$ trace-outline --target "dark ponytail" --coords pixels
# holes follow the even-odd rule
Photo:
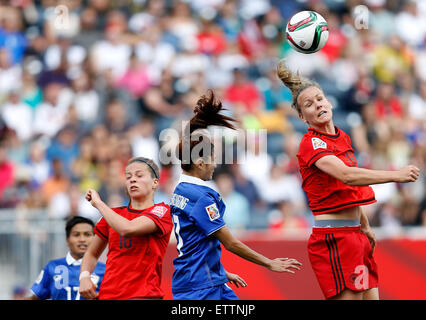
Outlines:
[[[192,161],[191,156],[193,148],[202,142],[206,143],[210,143],[211,149],[211,154],[202,154],[203,150],[200,150],[200,156],[206,159],[213,154],[213,144],[206,135],[203,135],[202,132],[195,132],[198,130],[206,129],[210,126],[220,126],[232,129],[236,129],[234,125],[230,122],[236,122],[236,120],[231,117],[221,114],[219,112],[227,109],[224,109],[221,101],[215,98],[214,92],[209,89],[207,94],[200,97],[196,104],[194,111],[195,115],[191,119],[188,124],[189,128],[187,127],[178,145],[177,151],[179,160],[181,161],[181,166],[183,170],[188,171],[192,168]],[[183,151],[188,151],[190,152],[189,157],[183,157]],[[187,143],[190,147],[184,150],[183,143]],[[189,132],[189,137],[184,135]]]

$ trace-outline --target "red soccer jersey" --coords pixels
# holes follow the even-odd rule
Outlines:
[[[328,155],[334,155],[340,159],[348,166],[357,167],[357,162],[351,144],[350,137],[344,132],[335,127],[337,133],[332,135],[319,132],[311,128],[308,131],[302,138],[297,156],[301,175],[303,180],[302,187],[306,194],[309,202],[309,206],[314,215],[329,213],[356,206],[370,204],[376,202],[374,192],[370,186],[349,186],[320,170],[315,166],[315,162],[322,157]]]
[[[153,234],[138,236],[134,236],[127,238],[123,237],[108,225],[103,217],[96,225],[94,231],[97,235],[108,242],[108,250],[105,273],[99,293],[99,300],[114,300],[147,299],[163,298],[164,294],[160,287],[161,283],[163,257],[167,248],[173,225],[170,212],[170,206],[160,203],[143,210],[133,210],[130,206],[126,207],[112,208],[115,212],[129,220],[142,216],[150,218],[158,227],[159,231]]]

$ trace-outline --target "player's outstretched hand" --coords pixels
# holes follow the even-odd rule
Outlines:
[[[97,298],[98,294],[97,292],[96,294],[96,287],[93,282],[92,282],[90,277],[85,277],[80,280],[80,284],[79,291],[80,295],[86,299],[93,299]]]
[[[245,281],[239,275],[228,272],[226,272],[226,275],[230,283],[235,285],[238,289],[240,287],[238,286],[244,287],[248,286],[247,285]]]
[[[295,259],[291,258],[292,259],[286,258],[274,258],[268,268],[272,271],[279,272],[284,272],[295,273],[295,271],[291,269],[299,270],[302,265],[302,263],[301,263]]]
[[[420,169],[417,167],[413,165],[407,165],[398,171],[400,176],[397,182],[405,183],[406,182],[413,182],[417,180],[419,176],[420,172]]]
[[[86,192],[85,199],[90,202],[92,206],[96,208],[97,203],[101,200],[99,195],[96,190],[90,189]]]

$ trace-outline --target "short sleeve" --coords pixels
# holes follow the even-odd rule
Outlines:
[[[95,234],[99,236],[101,238],[106,241],[108,241],[108,231],[109,227],[105,219],[102,217],[98,222],[95,227],[94,230]]]
[[[209,235],[226,225],[223,219],[224,211],[224,206],[219,206],[215,198],[210,195],[206,194],[201,197],[196,203],[191,213],[191,217],[195,220],[196,225],[200,228],[205,235]]]
[[[170,234],[172,230],[173,226],[172,220],[171,217],[170,208],[168,205],[162,204],[158,204],[152,209],[148,212],[144,214],[146,216],[152,220],[156,224],[160,231],[159,236],[164,236]]]
[[[31,288],[31,291],[41,300],[45,300],[50,298],[51,297],[50,286],[50,280],[51,278],[49,274],[49,269],[47,264],[45,267],[40,273],[35,281],[35,282]]]
[[[326,141],[318,137],[305,137],[301,142],[299,149],[298,157],[300,161],[308,167],[312,166],[315,162],[324,156],[329,155],[333,155],[332,146],[326,143]]]

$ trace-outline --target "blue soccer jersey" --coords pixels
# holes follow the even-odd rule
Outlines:
[[[40,274],[31,288],[31,290],[39,299],[44,300],[48,299],[57,300],[85,300],[79,293],[79,281],[81,260],[75,260],[69,252],[66,257],[49,261]],[[94,271],[91,276],[91,279],[97,287],[97,291],[98,293],[105,271],[105,263],[98,262]]]
[[[175,293],[202,289],[211,287],[226,283],[228,280],[224,269],[220,261],[221,255],[221,251],[220,242],[212,234],[216,231],[225,226],[223,218],[225,210],[225,205],[218,192],[214,190],[204,181],[200,179],[186,175],[182,175],[171,199],[170,204],[177,244],[178,256],[173,260],[174,270],[172,282],[172,292]]]

